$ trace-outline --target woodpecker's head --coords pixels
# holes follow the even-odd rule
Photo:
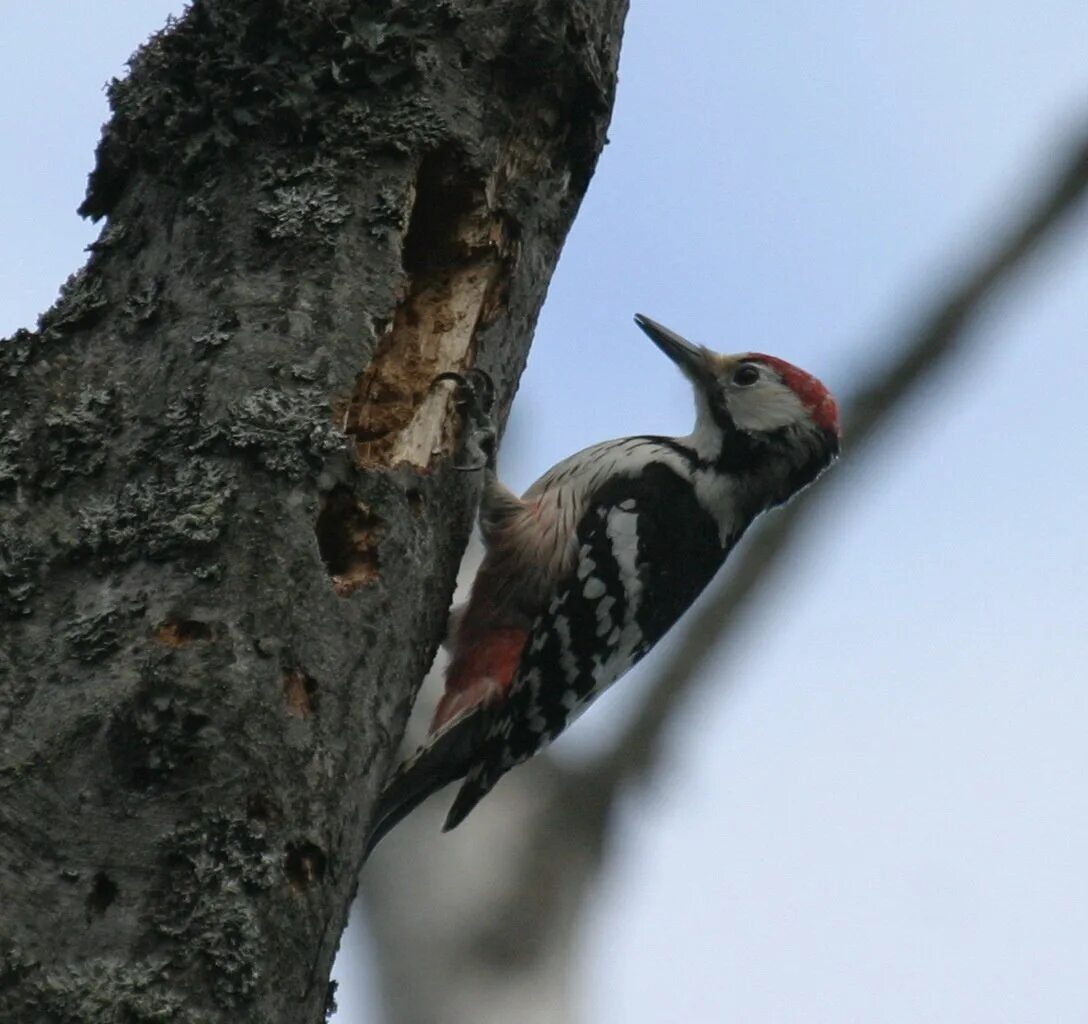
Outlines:
[[[635,322],[694,384],[698,415],[696,428],[689,441],[709,461],[743,462],[777,451],[812,468],[812,478],[837,456],[841,434],[837,404],[823,384],[806,372],[779,358],[757,353],[723,355],[691,343],[669,329],[644,316],[636,315]]]

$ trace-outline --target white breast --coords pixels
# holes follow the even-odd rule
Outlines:
[[[549,583],[566,575],[572,568],[576,555],[575,539],[578,526],[592,498],[605,482],[617,476],[638,474],[650,463],[669,465],[680,477],[692,479],[699,499],[716,520],[723,544],[734,528],[733,501],[728,478],[709,471],[692,471],[687,461],[675,450],[653,439],[636,437],[604,442],[583,450],[558,463],[532,485],[521,498],[526,507],[513,526],[514,541],[528,566],[542,568]]]

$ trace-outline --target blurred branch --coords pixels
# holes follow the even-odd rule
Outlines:
[[[1078,208],[1088,189],[1088,140],[1083,140],[1052,181],[964,277],[945,292],[899,341],[890,364],[863,383],[844,403],[846,469],[871,449],[873,440],[925,381],[932,377],[970,337],[972,327],[996,293],[1026,268],[1043,243],[1051,240]],[[792,550],[813,510],[833,499],[848,474],[840,467],[785,509],[769,517],[762,528],[744,544],[723,584],[692,620],[683,639],[620,739],[599,760],[570,777],[570,790],[586,805],[586,786],[599,791],[589,805],[603,810],[611,806],[621,785],[645,776],[654,766],[664,735],[677,712],[705,678],[703,671],[725,641],[740,628],[743,613]]]

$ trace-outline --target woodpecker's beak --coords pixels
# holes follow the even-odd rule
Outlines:
[[[635,314],[634,321],[644,332],[694,383],[705,384],[712,374],[708,364],[706,350],[689,342],[679,335],[664,326],[641,314]]]

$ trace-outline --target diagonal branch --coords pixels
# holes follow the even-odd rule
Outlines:
[[[996,294],[1030,266],[1032,257],[1068,222],[1088,193],[1088,142],[1085,138],[1038,197],[954,287],[944,293],[891,350],[896,354],[888,366],[863,383],[844,405],[847,467],[856,466],[858,458],[868,453],[880,431],[928,379],[938,372],[972,338],[972,329]],[[717,657],[724,642],[742,626],[743,615],[799,540],[814,511],[838,497],[847,474],[841,468],[774,517],[748,541],[728,577],[691,621],[685,636],[619,740],[594,763],[571,776],[569,786],[584,798],[587,786],[600,790],[591,806],[607,810],[623,783],[644,778],[653,768],[665,734],[680,706],[698,690],[707,664]]]

